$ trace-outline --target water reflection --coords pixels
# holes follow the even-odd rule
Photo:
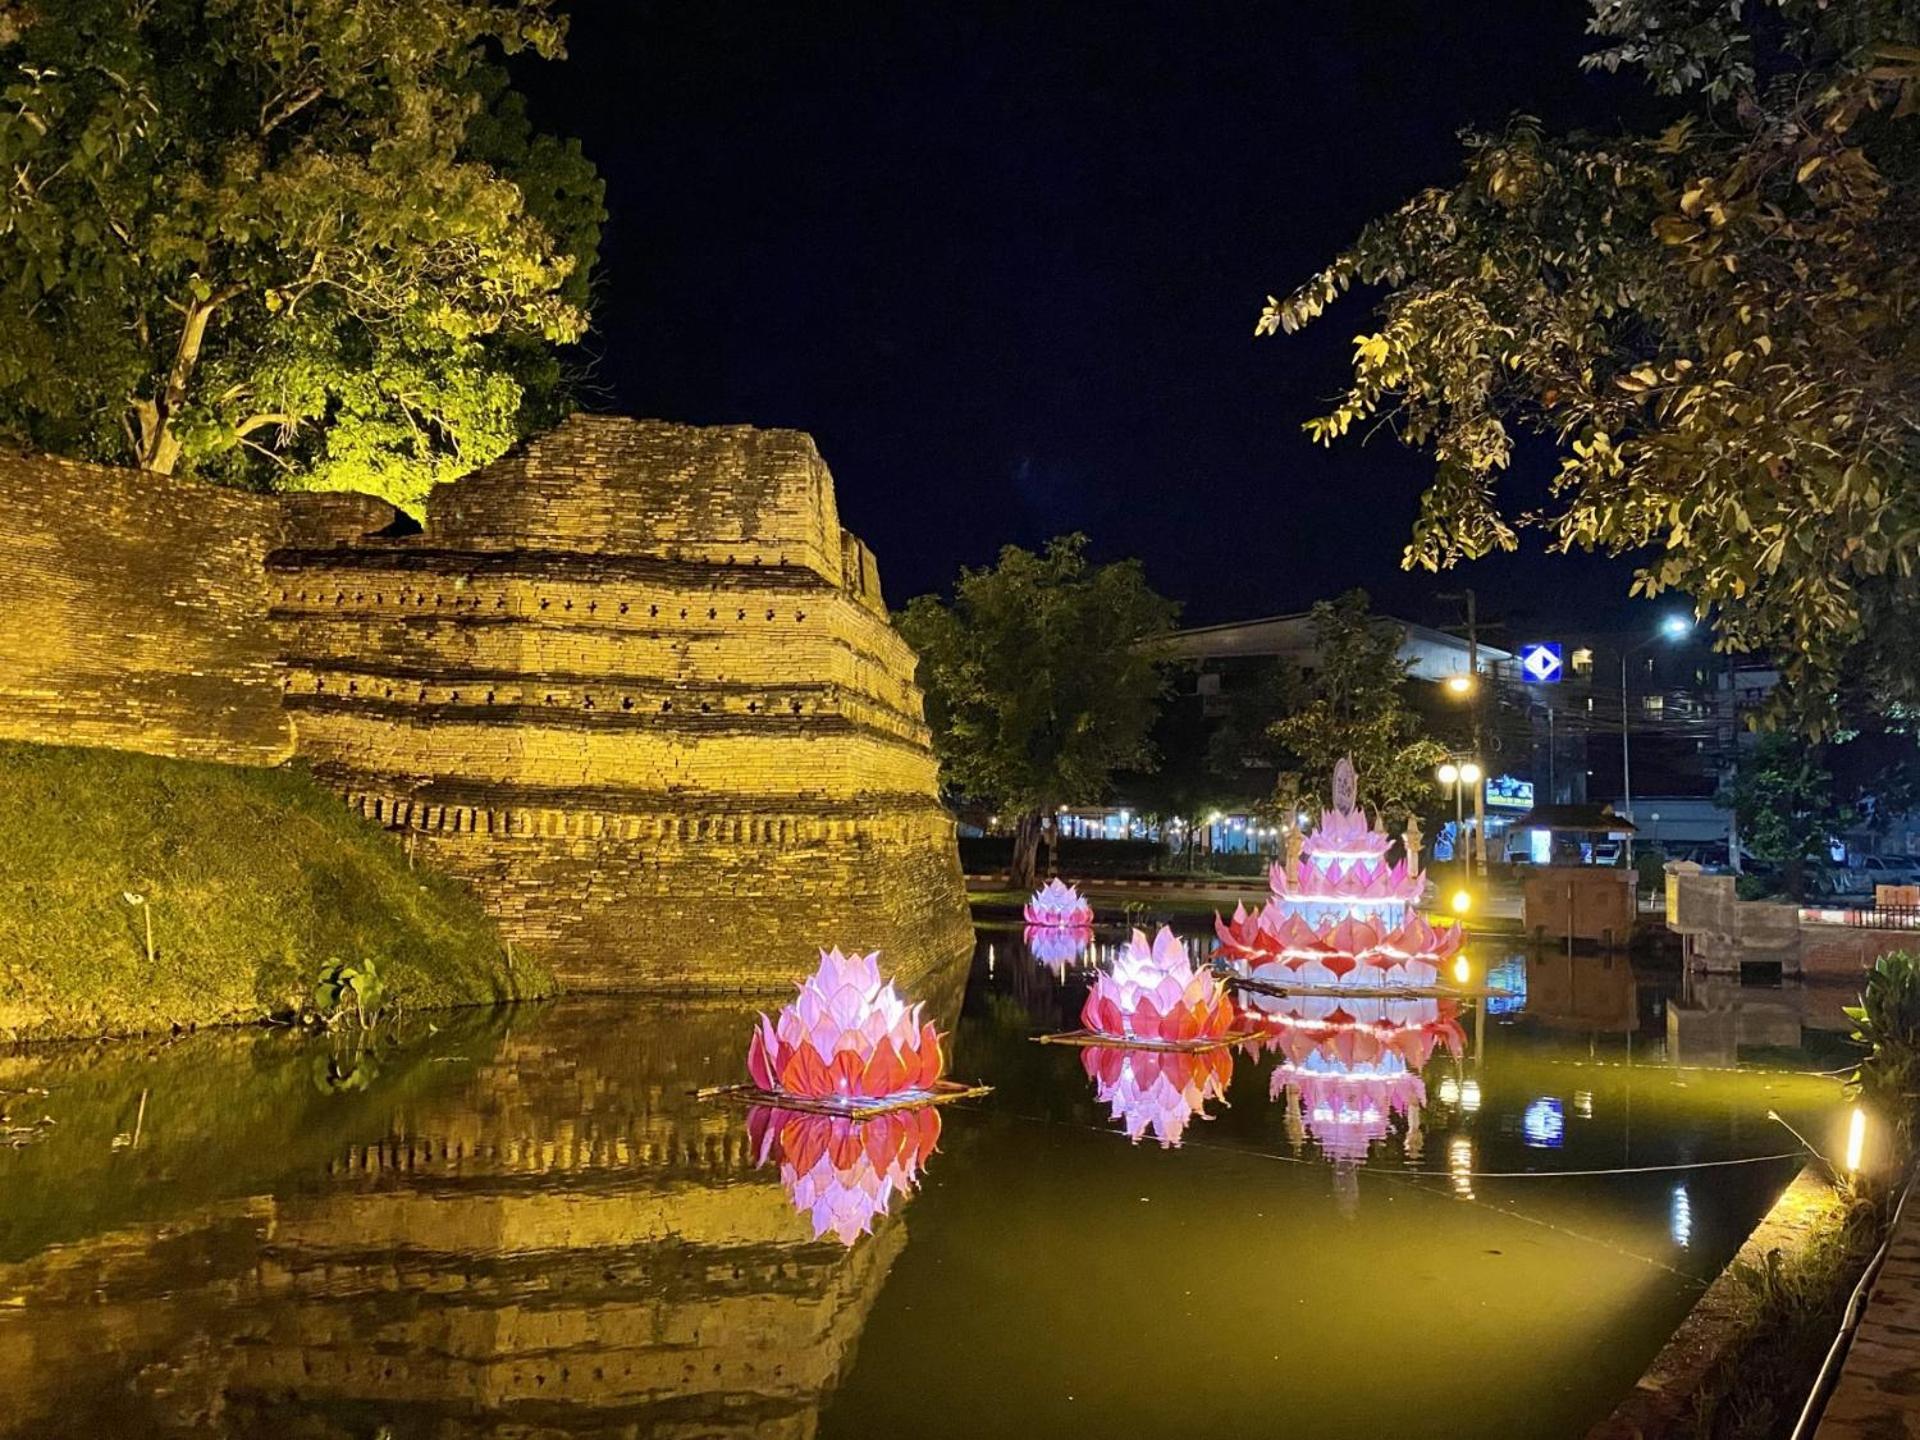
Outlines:
[[[1225,1047],[1196,1052],[1136,1049],[1091,1045],[1080,1050],[1082,1061],[1100,1103],[1109,1107],[1112,1117],[1135,1144],[1150,1132],[1164,1148],[1178,1147],[1191,1120],[1205,1117],[1208,1103],[1223,1099],[1232,1072],[1233,1056]]]
[[[1064,978],[1068,969],[1079,964],[1091,945],[1093,936],[1091,928],[1028,925],[1024,932],[1024,940],[1034,960],[1055,973],[1057,977]]]
[[[21,1151],[0,1150],[0,1433],[8,1436],[709,1437],[1195,1434],[1244,1423],[1248,1394],[1285,1393],[1290,1413],[1316,1434],[1553,1437],[1582,1433],[1628,1385],[1794,1170],[1798,1159],[1699,1172],[1649,1169],[1792,1149],[1769,1109],[1811,1132],[1838,1107],[1835,1082],[1817,1079],[1820,1008],[1772,992],[1695,990],[1587,958],[1526,960],[1527,1002],[1491,1018],[1447,997],[1263,996],[1259,1044],[1194,1054],[1035,1045],[1033,1034],[1073,1026],[1088,992],[1085,971],[1054,972],[1003,930],[996,962],[919,987],[958,1067],[998,1087],[988,1101],[867,1121],[693,1102],[692,1089],[739,1080],[754,1005],[576,1001],[501,1017],[462,1017],[363,1053],[284,1035],[204,1035],[158,1044],[0,1055],[0,1089],[20,1094],[14,1117],[56,1121]],[[1379,1307],[1318,1303],[1314,1296],[1392,1292],[1418,1276],[1424,1325],[1379,1384]],[[1695,1070],[1699,1017],[1725,1015],[1746,1070]],[[1168,1326],[1207,1325],[1205,1367],[1166,1365]],[[1558,1147],[1530,1145],[1528,1115],[1557,1102]],[[1801,1050],[1779,1051],[1781,1005],[1793,1011]],[[1514,1176],[1613,1170],[1623,1175],[1527,1181]],[[1475,953],[1476,974],[1507,959]]]
[[[1435,997],[1276,996],[1254,995],[1250,1009],[1268,1029],[1261,1046],[1280,1055],[1269,1080],[1270,1096],[1287,1104],[1287,1131],[1297,1150],[1307,1136],[1337,1165],[1350,1166],[1364,1162],[1375,1145],[1390,1135],[1396,1118],[1403,1123],[1403,1152],[1409,1161],[1419,1161],[1425,1143],[1420,1119],[1428,1101],[1423,1073],[1439,1047],[1458,1060],[1466,1046],[1457,1001]]]
[[[907,1239],[897,1213],[941,1131],[934,1109],[860,1122],[692,1103],[693,1087],[735,1078],[749,1007],[577,1003],[499,1021],[463,1021],[398,1049],[366,1093],[320,1096],[301,1043],[206,1035],[151,1055],[109,1056],[87,1074],[94,1093],[74,1097],[56,1060],[50,1101],[87,1145],[49,1147],[38,1179],[7,1172],[0,1265],[0,1432],[14,1434],[440,1435],[546,1433],[803,1434],[852,1355],[868,1310]],[[74,1230],[53,1209],[63,1196],[96,1188],[61,1184],[60,1161],[87,1174],[135,1084],[151,1094],[140,1149],[121,1151],[124,1212],[50,1250],[34,1238]],[[235,1105],[182,1107],[172,1081],[195,1074]],[[244,1150],[251,1159],[224,1176],[199,1159]]]
[[[810,1217],[815,1239],[830,1234],[850,1248],[861,1235],[871,1234],[875,1218],[887,1214],[894,1197],[906,1198],[917,1186],[921,1169],[934,1150],[942,1130],[939,1109],[929,1106],[891,1112],[865,1120],[757,1106],[749,1112],[748,1127],[758,1164],[777,1164],[782,1185],[797,1211]]]

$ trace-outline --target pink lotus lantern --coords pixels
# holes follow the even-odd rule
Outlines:
[[[1091,988],[1082,1011],[1083,1026],[1099,1035],[1157,1043],[1178,1044],[1222,1039],[1231,1032],[1235,1011],[1227,992],[1208,970],[1195,971],[1184,947],[1168,927],[1162,926],[1150,944],[1141,930],[1134,930],[1129,945],[1121,951],[1110,974],[1102,974]]]
[[[764,1090],[812,1100],[873,1100],[932,1090],[941,1077],[944,1064],[936,1028],[922,1018],[921,1005],[907,1005],[879,975],[877,954],[844,956],[837,949],[822,953],[819,968],[800,985],[797,1000],[783,1008],[775,1022],[761,1015],[749,1047],[748,1068],[755,1084]]]
[[[1092,934],[1091,929],[1030,925],[1025,928],[1024,939],[1034,958],[1060,975],[1064,975],[1065,970],[1079,960],[1091,942]]]
[[[1142,1050],[1092,1044],[1082,1051],[1083,1066],[1095,1084],[1097,1099],[1108,1107],[1134,1144],[1150,1132],[1164,1148],[1179,1147],[1188,1124],[1194,1117],[1206,1118],[1204,1106],[1223,1097],[1231,1076],[1232,1060],[1230,1050],[1188,1051]]]
[[[1028,925],[1052,928],[1084,928],[1093,925],[1093,910],[1073,885],[1065,884],[1056,877],[1032,895],[1023,910]]]
[[[782,1184],[797,1211],[809,1217],[816,1240],[830,1233],[850,1248],[861,1234],[871,1233],[875,1218],[888,1212],[893,1197],[910,1195],[942,1132],[939,1111],[930,1107],[893,1111],[865,1120],[757,1106],[748,1113],[748,1129],[757,1164],[778,1163]]]

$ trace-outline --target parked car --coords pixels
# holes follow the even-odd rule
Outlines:
[[[1909,857],[1869,855],[1860,857],[1855,868],[1865,876],[1869,886],[1884,885],[1920,886],[1920,861]]]
[[[1876,881],[1861,869],[1827,865],[1816,865],[1810,862],[1804,873],[1804,895],[1807,900],[1816,902],[1829,900],[1842,901],[1852,904],[1871,903]]]

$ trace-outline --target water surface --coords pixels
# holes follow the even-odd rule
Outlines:
[[[1475,955],[1509,996],[1441,1014],[1401,1012],[1395,1048],[1369,1050],[1339,1015],[1282,1016],[1288,1043],[1184,1077],[1198,1112],[1127,1110],[1153,1077],[1032,1036],[1073,1027],[1092,954],[1037,961],[1016,930],[990,929],[934,996],[957,1076],[993,1084],[991,1097],[940,1111],[936,1148],[849,1246],[795,1205],[829,1168],[843,1226],[871,1170],[771,1118],[691,1097],[694,1088],[741,1079],[751,1005],[585,1000],[409,1026],[376,1048],[261,1031],[205,1034],[157,1044],[49,1048],[0,1056],[0,1105],[17,1148],[0,1148],[0,1435],[309,1436],[1157,1436],[1295,1428],[1319,1436],[1573,1436],[1609,1410],[1800,1164],[1783,1120],[1823,1144],[1839,1113],[1837,1028],[1839,996],[1710,986],[1685,994],[1619,959]],[[926,1140],[888,1132],[869,1153]]]

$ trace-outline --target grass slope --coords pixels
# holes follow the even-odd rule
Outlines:
[[[162,759],[107,750],[0,743],[0,1038],[38,1038],[147,1031],[178,1025],[244,1022],[295,1009],[309,993],[317,970],[330,958],[377,958],[393,1001],[409,1008],[480,1003],[550,993],[552,976],[529,956],[506,957],[493,925],[459,883],[410,867],[394,839],[354,815],[300,769],[263,770]],[[152,920],[156,961],[148,963],[141,908],[127,894],[143,895]]]

